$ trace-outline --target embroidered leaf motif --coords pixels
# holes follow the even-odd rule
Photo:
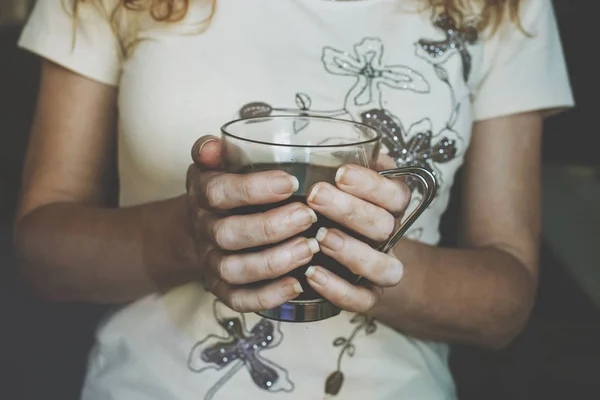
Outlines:
[[[377,130],[382,134],[382,143],[388,148],[392,155],[405,147],[402,129],[386,111],[382,109],[372,109],[361,114],[361,120],[364,124],[368,125]]]
[[[338,370],[329,375],[326,381],[325,388],[325,393],[332,395],[337,395],[339,392],[344,381],[344,376],[342,372]]]
[[[457,54],[461,57],[463,69],[463,77],[465,82],[468,81],[471,68],[471,56],[468,50],[468,45],[472,45],[476,43],[478,39],[478,33],[475,27],[471,26],[461,28],[457,28],[454,20],[449,15],[440,15],[435,24],[439,29],[443,30],[446,37],[444,40],[434,40],[420,39],[417,44],[417,55],[435,64],[445,63],[452,55]],[[448,81],[440,77],[444,82]]]
[[[455,141],[444,137],[433,146],[431,152],[431,159],[435,162],[440,163],[444,163],[456,158],[457,150]]]
[[[298,119],[294,119],[293,124],[294,134],[298,133],[307,127],[310,121],[306,118],[296,118]]]
[[[298,108],[302,110],[309,110],[311,106],[311,99],[307,94],[303,93],[297,93],[295,97],[295,101]]]
[[[448,126],[450,130],[450,127],[454,126],[460,113],[461,103],[457,103],[453,110],[450,118],[447,125],[449,125]]]
[[[439,79],[443,81],[444,82],[448,83],[448,76],[447,72],[444,68],[437,64],[434,64],[434,69]]]
[[[260,389],[271,392],[293,392],[295,385],[289,378],[289,374],[286,369],[265,357],[262,353],[277,347],[283,338],[279,324],[263,318],[248,330],[246,324],[244,315],[237,313],[225,306],[222,302],[215,300],[213,304],[213,312],[216,321],[225,331],[225,335],[210,334],[195,344],[188,357],[188,368],[192,371],[200,374],[210,370],[221,371],[218,381],[211,386],[205,394],[204,399],[208,400],[213,399],[216,393],[225,385],[229,383],[231,378],[244,368],[248,371],[253,382]]]
[[[262,102],[254,102],[245,105],[241,108],[239,112],[240,118],[246,119],[247,118],[260,117],[264,117],[269,116],[272,112],[272,108],[269,104]]]
[[[356,349],[355,345],[354,344],[350,344],[346,346],[346,351],[348,355],[348,356],[353,357],[355,353]]]
[[[342,337],[339,337],[334,340],[333,345],[336,347],[338,347],[346,344],[347,340],[346,339]]]

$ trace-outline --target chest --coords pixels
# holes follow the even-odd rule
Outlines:
[[[268,0],[260,3],[244,1],[223,2],[208,29],[200,34],[178,35],[158,32],[141,41],[123,69],[120,96],[120,150],[123,163],[135,167],[141,177],[151,173],[169,179],[181,179],[189,162],[189,148],[198,137],[207,134],[219,134],[219,127],[229,120],[252,116],[282,114],[303,114],[351,119],[375,125],[384,132],[386,148],[401,164],[424,165],[436,173],[440,182],[451,177],[460,164],[469,140],[472,119],[470,109],[470,86],[477,76],[481,47],[465,33],[452,29],[451,20],[432,22],[428,15],[398,10],[396,2],[385,1],[336,3],[313,0]]]

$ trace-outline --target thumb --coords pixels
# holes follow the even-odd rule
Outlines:
[[[191,154],[194,164],[201,168],[215,169],[220,167],[222,163],[222,145],[221,140],[217,137],[209,135],[202,137],[195,142],[191,150]]]

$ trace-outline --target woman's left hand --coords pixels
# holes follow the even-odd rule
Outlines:
[[[338,223],[350,230],[377,244],[386,242],[394,232],[397,219],[403,215],[410,201],[411,192],[407,185],[398,180],[391,180],[383,177],[375,171],[355,165],[345,165],[339,169],[336,178],[336,186],[325,183],[316,183],[308,194],[308,206],[317,212]],[[306,273],[310,285],[322,296],[344,310],[362,313],[369,311],[378,303],[384,288],[395,286],[401,281],[404,272],[402,263],[396,257],[378,251],[370,245],[339,230],[322,228],[317,236],[322,252],[344,265],[356,275],[363,277],[363,283],[354,285],[322,267],[317,265],[308,269]]]

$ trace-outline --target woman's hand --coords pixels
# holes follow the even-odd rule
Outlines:
[[[300,237],[288,239],[306,230],[317,221],[316,213],[303,203],[291,203],[264,213],[245,215],[229,215],[223,212],[239,207],[273,203],[288,199],[298,188],[298,179],[282,171],[271,171],[242,175],[219,172],[221,146],[215,137],[203,137],[195,144],[192,151],[194,163],[188,168],[187,180],[188,204],[192,213],[193,229],[199,257],[202,261],[206,288],[218,297],[229,307],[240,312],[250,312],[274,308],[297,297],[303,290],[297,279],[290,277],[279,278],[297,267],[307,264],[319,250],[317,240]],[[262,287],[253,287],[247,284],[277,278],[272,282]],[[283,242],[261,251],[252,248]]]
[[[372,170],[355,165],[347,165],[340,168],[336,176],[336,186],[325,183],[319,183],[313,186],[308,196],[308,204],[312,209],[375,243],[382,243],[389,239],[395,230],[396,220],[403,215],[410,201],[411,193],[408,187],[402,182],[385,178]],[[403,277],[403,267],[401,262],[391,255],[385,254],[365,243],[337,229],[322,228],[317,235],[322,252],[349,268],[353,273],[367,280],[364,284],[354,285],[320,266],[310,267],[306,273],[309,284],[326,299],[344,310],[363,313],[368,311],[378,303],[384,288],[397,285]],[[383,167],[395,167],[393,161],[388,157],[382,155]]]

